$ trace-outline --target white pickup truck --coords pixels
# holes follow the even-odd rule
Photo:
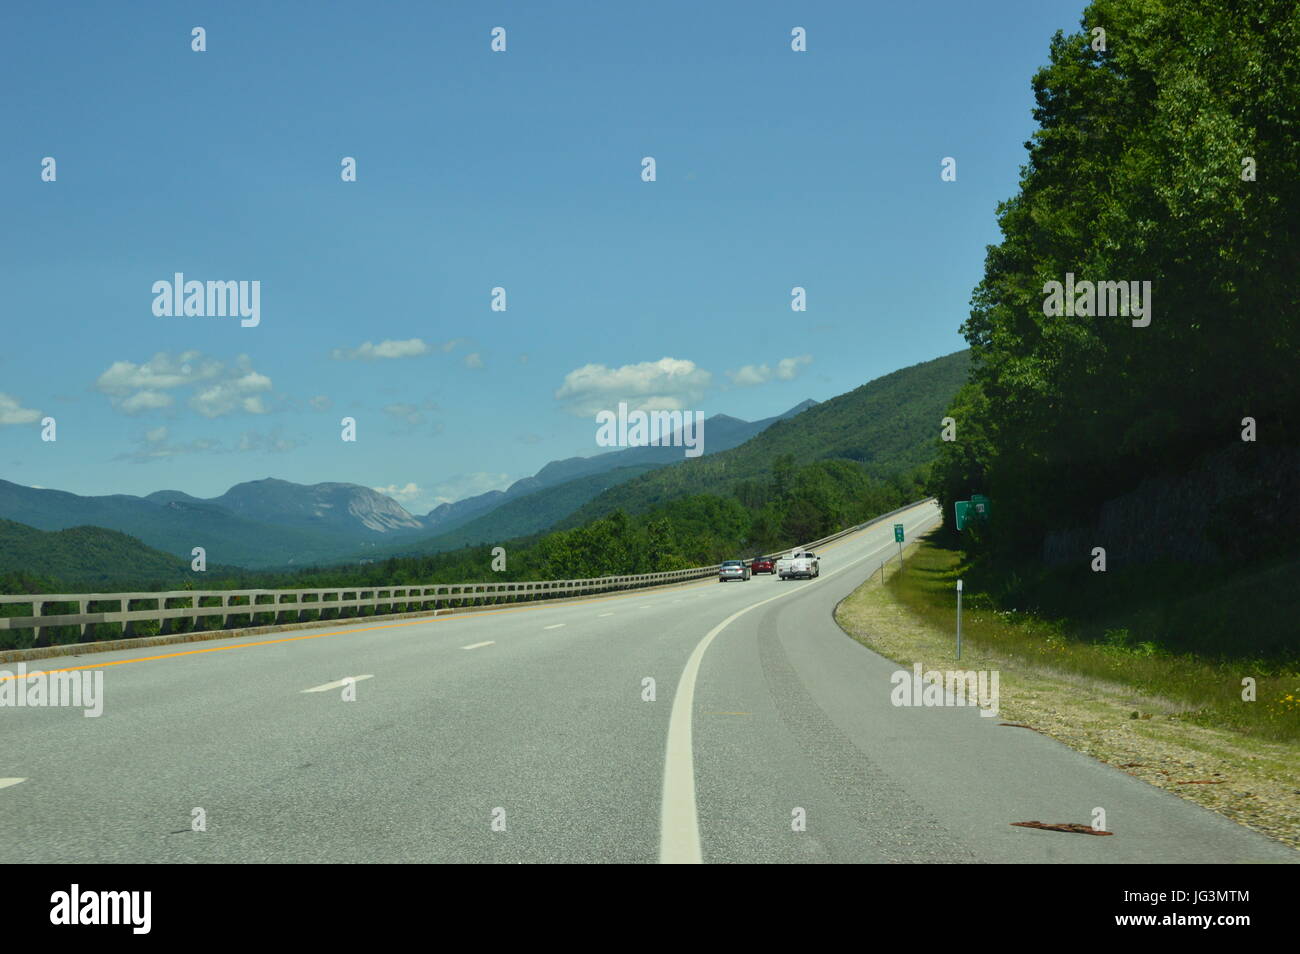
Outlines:
[[[795,551],[781,557],[776,563],[776,574],[781,581],[792,578],[816,578],[820,572],[820,562],[818,557],[813,553],[805,551]]]

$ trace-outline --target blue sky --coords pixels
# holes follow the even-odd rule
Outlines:
[[[594,409],[628,402],[761,419],[811,397],[823,401],[882,374],[965,347],[957,331],[996,231],[995,204],[1013,194],[1032,125],[1030,80],[1055,29],[1077,30],[1083,0],[928,3],[167,3],[27,5],[6,10],[2,252],[4,349],[0,354],[0,477],[89,495],[175,489],[210,497],[243,480],[345,481],[388,490],[413,512],[508,483],[559,457],[596,454]],[[188,279],[260,281],[262,320],[154,316],[152,285],[179,272]],[[57,419],[57,442],[41,442],[39,417]],[[942,157],[957,158],[957,182],[939,180]],[[341,417],[357,419],[357,442],[340,440]],[[807,312],[790,311],[793,286],[807,289]],[[342,157],[357,159],[357,182],[340,180]],[[794,26],[806,28],[808,52],[790,51]],[[642,157],[655,157],[657,181],[641,181]],[[191,51],[192,27],[206,29],[206,52]],[[506,288],[507,311],[489,309],[495,286]],[[506,52],[490,51],[495,26],[506,28]],[[56,159],[57,181],[40,181],[45,156]]]

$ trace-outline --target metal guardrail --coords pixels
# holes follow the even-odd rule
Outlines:
[[[228,628],[232,616],[274,615],[270,625],[301,623],[305,614],[317,613],[316,620],[358,619],[403,612],[448,611],[466,607],[541,600],[680,583],[717,574],[719,565],[681,570],[577,580],[447,584],[399,587],[211,590],[121,593],[0,595],[0,604],[32,604],[32,616],[0,616],[0,630],[37,629],[36,647],[48,646],[52,627],[77,626],[83,638],[88,635],[88,626],[120,622],[123,637],[134,637],[137,622],[154,621],[161,623],[159,635],[176,632],[176,620],[190,620],[197,633],[204,621],[221,617],[220,629]],[[835,541],[925,502],[921,500],[805,545],[801,549],[811,549]],[[77,603],[79,612],[45,614],[46,605]],[[150,607],[131,606],[140,603],[153,603]],[[344,617],[344,610],[357,611]]]
[[[0,617],[0,629],[37,629],[36,646],[48,645],[46,628],[77,625],[83,638],[92,624],[121,623],[123,638],[136,635],[136,624],[146,621],[160,622],[159,635],[178,631],[175,620],[190,620],[195,632],[202,626],[226,629],[232,617],[273,614],[271,625],[295,623],[316,619],[354,619],[402,612],[437,611],[463,607],[548,599],[683,582],[718,572],[716,566],[648,574],[606,577],[583,580],[447,584],[425,586],[320,588],[288,590],[247,589],[235,590],[191,590],[127,593],[10,595],[0,596],[0,604],[32,604],[32,616]],[[77,613],[45,614],[46,605],[77,603]]]

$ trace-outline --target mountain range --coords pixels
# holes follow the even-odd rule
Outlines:
[[[0,518],[46,532],[89,526],[130,534],[150,548],[189,559],[194,546],[204,546],[209,563],[259,568],[351,561],[370,556],[380,548],[435,552],[500,535],[539,532],[614,485],[682,458],[681,446],[631,447],[593,456],[554,461],[506,489],[440,505],[422,517],[412,514],[394,500],[370,488],[354,484],[331,482],[306,485],[270,478],[237,484],[218,497],[204,499],[176,490],[160,490],[142,497],[128,495],[84,496],[0,480]],[[773,424],[798,414],[817,403],[806,401],[779,416],[751,422],[720,414],[705,420],[705,455],[736,447]],[[505,510],[504,517],[490,523],[491,514],[525,498],[529,503]],[[474,521],[464,534],[452,533]]]
[[[619,509],[634,515],[690,495],[745,496],[744,483],[769,480],[775,463],[786,456],[801,464],[826,458],[856,462],[870,475],[910,485],[936,455],[941,417],[967,376],[971,353],[963,351],[896,371],[822,403],[806,401],[775,417],[749,422],[721,414],[705,420],[704,456],[684,460],[681,446],[640,447],[554,461],[505,489],[438,506],[420,517],[372,488],[346,483],[299,484],[271,478],[237,484],[218,497],[203,499],[174,489],[144,495],[83,496],[0,481],[0,541],[9,553],[0,570],[28,571],[68,580],[139,580],[171,578],[175,569],[185,573],[193,547],[204,546],[209,567],[264,569],[368,562],[395,555],[429,554],[487,543],[495,544],[582,524]],[[114,569],[106,574],[97,555],[113,554]]]
[[[967,349],[892,372],[806,410],[795,418],[778,421],[739,446],[705,457],[680,461],[624,481],[576,508],[554,525],[561,529],[576,526],[618,510],[634,515],[681,497],[696,494],[730,495],[741,483],[768,479],[775,461],[787,455],[799,464],[830,459],[853,461],[875,478],[909,481],[936,457],[941,421],[952,398],[968,378],[971,352]]]
[[[491,491],[452,503],[444,503],[433,509],[423,518],[426,528],[445,534],[515,499],[578,479],[626,468],[655,468],[678,462],[684,457],[681,447],[665,446],[638,446],[589,457],[573,457],[548,463],[534,475],[517,481],[504,491]],[[721,414],[705,419],[703,450],[705,455],[718,453],[738,446],[777,422],[791,418],[816,405],[816,401],[808,399],[780,415],[752,422]],[[606,488],[602,485],[592,496]]]

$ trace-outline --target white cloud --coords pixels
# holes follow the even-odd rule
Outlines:
[[[423,495],[419,486],[413,482],[408,482],[404,485],[392,484],[386,487],[382,486],[371,488],[377,492],[404,504]]]
[[[799,374],[802,368],[813,361],[810,355],[780,359],[774,369],[765,363],[761,365],[746,365],[735,371],[726,372],[735,387],[741,387],[759,385],[774,379],[781,380],[792,380]]]
[[[252,414],[267,414],[267,409],[259,392],[269,391],[273,385],[269,377],[248,369],[243,372],[198,391],[190,400],[190,406],[204,416],[211,419],[240,410]]]
[[[479,353],[475,352],[467,355],[464,360],[466,367],[472,369],[483,369],[484,363]]]
[[[125,361],[114,361],[97,379],[94,388],[108,397],[115,409],[130,415],[172,407],[176,402],[172,392],[193,388],[188,405],[205,417],[212,418],[238,411],[254,414],[267,413],[268,408],[261,394],[272,390],[271,378],[252,369],[248,355],[240,355],[232,365],[204,356],[199,352],[191,350],[174,355],[162,351],[141,364]]]
[[[385,340],[376,344],[371,341],[366,341],[356,348],[334,348],[330,355],[334,360],[347,361],[355,360],[368,361],[417,357],[439,351],[445,354],[453,351],[460,346],[471,344],[471,339],[457,337],[440,343],[430,343],[418,337],[404,340]]]
[[[568,373],[563,384],[555,393],[556,399],[566,404],[569,411],[579,416],[588,417],[601,410],[614,409],[620,401],[626,401],[631,409],[687,410],[699,404],[712,378],[711,374],[688,360],[665,357],[655,362],[644,362],[612,369],[600,364],[589,364]]]
[[[386,486],[375,486],[374,490],[395,500],[413,514],[424,514],[441,504],[460,500],[493,490],[503,490],[516,480],[506,473],[490,473],[480,472],[453,476],[431,487],[423,487],[413,481],[395,482]]]
[[[748,365],[742,367],[736,371],[727,373],[734,385],[740,387],[758,385],[771,379],[771,369],[765,364],[760,366]]]
[[[151,443],[157,443],[165,440],[168,435],[168,428],[165,426],[160,426],[146,432],[145,437],[146,442]]]
[[[383,408],[384,413],[410,424],[419,424],[423,419],[418,406],[408,403],[395,403],[387,405]]]
[[[802,367],[812,363],[812,358],[809,354],[797,357],[782,358],[778,363],[777,370],[777,377],[782,380],[790,380],[796,377]]]
[[[438,411],[438,405],[429,399],[417,404],[400,402],[387,405],[382,408],[383,412],[413,428],[426,423],[426,413]]]
[[[199,352],[191,350],[174,355],[161,351],[139,365],[129,361],[116,361],[96,380],[95,389],[114,398],[123,398],[134,392],[145,391],[157,392],[194,384],[217,377],[223,369],[222,362],[203,357]]]
[[[18,399],[4,393],[0,393],[0,425],[11,424],[20,424],[35,423],[41,419],[41,411],[22,407]]]
[[[173,398],[169,395],[155,390],[143,390],[114,402],[117,408],[127,414],[134,414],[142,411],[159,409],[173,405]]]
[[[332,401],[327,395],[319,395],[311,397],[308,403],[313,410],[318,411],[328,411],[332,406]]]
[[[431,348],[422,338],[413,338],[405,340],[385,340],[376,345],[370,341],[364,342],[359,348],[351,349],[334,348],[331,356],[336,360],[358,360],[369,361],[379,359],[396,359],[420,356],[429,353]]]

